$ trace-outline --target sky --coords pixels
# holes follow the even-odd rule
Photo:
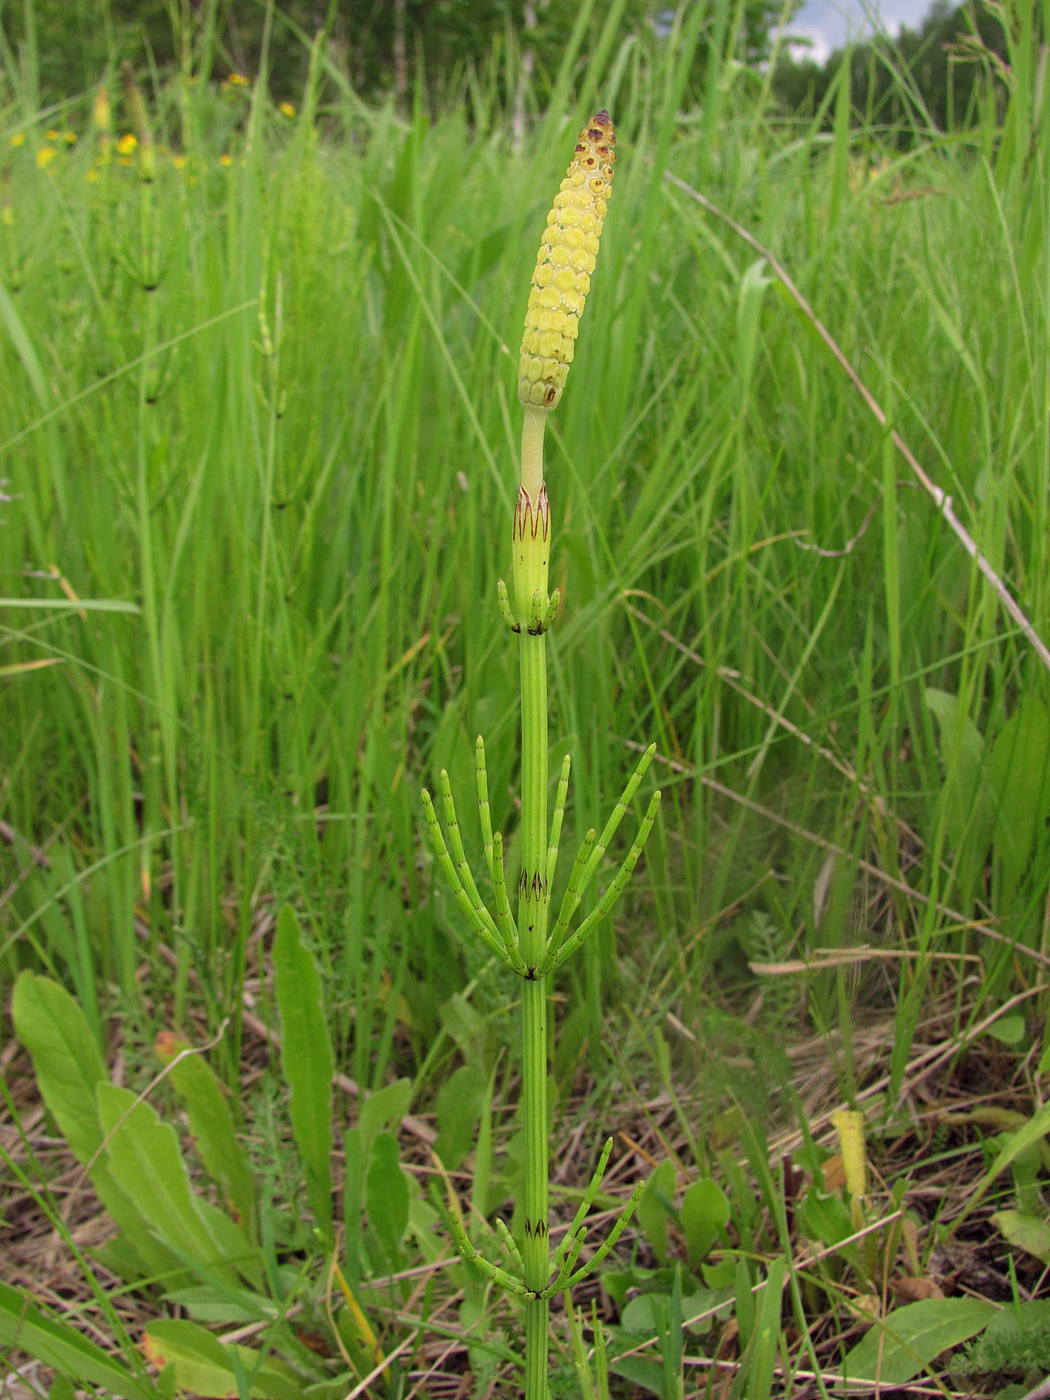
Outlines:
[[[847,41],[861,38],[873,30],[873,19],[877,16],[883,28],[894,35],[903,24],[916,29],[931,7],[933,0],[806,0],[787,31],[809,39],[812,45],[809,54],[816,62],[823,62],[832,50],[843,47]]]

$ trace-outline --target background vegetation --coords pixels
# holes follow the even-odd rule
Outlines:
[[[44,1028],[68,1026],[70,1055],[138,1092],[152,1080],[158,1033],[208,1049],[216,1087],[245,1147],[252,1201],[198,1149],[191,1179],[208,1200],[241,1201],[236,1215],[263,1262],[235,1281],[142,1226],[135,1256],[109,1248],[81,1170],[107,1151],[104,1168],[130,1189],[142,1169],[121,1151],[118,1088],[78,1140],[13,1040],[4,1067],[7,1240],[0,1338],[23,1385],[45,1395],[53,1374],[129,1394],[59,1349],[47,1326],[81,1326],[149,1395],[174,1387],[188,1334],[152,1334],[162,1380],[139,1357],[145,1319],[181,1315],[259,1342],[233,1369],[240,1394],[348,1394],[376,1357],[396,1353],[370,1393],[516,1393],[503,1338],[509,1321],[468,1267],[452,1260],[433,1195],[435,1135],[443,1162],[483,1219],[514,1198],[516,1050],[505,984],[466,946],[420,834],[419,787],[445,765],[462,791],[484,731],[494,820],[514,848],[516,753],[513,658],[494,607],[506,565],[519,414],[513,388],[535,238],[576,128],[606,104],[619,128],[620,162],[600,262],[566,396],[548,434],[564,616],[553,642],[553,755],[575,753],[575,804],[567,819],[579,835],[602,813],[650,739],[665,791],[628,914],[606,929],[559,987],[555,1141],[563,1146],[562,1208],[590,1167],[576,1146],[615,1134],[614,1184],[652,1173],[621,1268],[603,1281],[612,1393],[698,1394],[728,1375],[737,1395],[826,1393],[883,1361],[890,1341],[920,1372],[997,1313],[1027,1339],[976,1357],[999,1386],[1046,1371],[1040,1302],[1049,847],[1048,3],[988,5],[969,28],[966,92],[939,108],[922,86],[923,61],[879,43],[833,63],[787,106],[782,70],[756,65],[769,7],[551,3],[528,29],[507,7],[465,48],[461,6],[405,4],[403,76],[387,27],[400,7],[331,8],[329,39],[304,6],[6,7],[0,188],[0,983],[23,976],[19,1035],[46,1090]],[[329,1039],[336,1069],[334,1180],[346,1237],[322,1217],[317,1123],[311,1131],[285,1098],[306,1072],[286,1050],[298,1003],[289,987],[314,988],[308,1045]],[[878,1363],[849,1349],[894,1304],[974,1302],[991,1313],[939,1312],[918,1342],[907,1321],[881,1335]],[[829,1112],[863,1107],[876,1172],[866,1187]],[[277,916],[290,904],[283,999],[271,976]],[[566,1320],[558,1356],[603,1392]],[[818,319],[884,411],[884,422],[819,334]],[[149,1098],[177,1124],[166,1080]]]

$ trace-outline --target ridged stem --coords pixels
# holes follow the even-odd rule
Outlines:
[[[548,1205],[547,1074],[546,1016],[547,1010],[546,979],[522,983],[523,1069],[522,1108],[525,1144],[524,1165],[524,1199],[525,1221],[522,1249],[525,1287],[539,1293],[547,1284],[549,1272]],[[549,1302],[546,1297],[525,1301],[525,1400],[547,1400]]]
[[[530,632],[528,622],[536,593],[546,600],[550,538],[550,518],[543,478],[543,435],[546,413],[526,408],[522,448],[522,476],[514,523],[514,574],[518,614],[521,704],[521,796],[522,863],[517,902],[519,949],[527,973],[522,983],[522,1111],[524,1138],[524,1216],[522,1250],[525,1289],[540,1294],[549,1278],[548,1210],[549,1206],[547,1112],[547,991],[545,978],[528,975],[543,964],[547,945],[550,892],[547,875],[549,835],[548,792],[548,712],[545,633],[540,629]],[[547,1400],[549,1303],[546,1298],[525,1301],[525,1400]]]
[[[522,430],[520,483],[532,501],[538,500],[540,488],[543,483],[543,443],[548,411],[544,408],[525,406]]]

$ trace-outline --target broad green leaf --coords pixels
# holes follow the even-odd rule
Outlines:
[[[208,1285],[195,1285],[164,1293],[165,1301],[182,1309],[198,1322],[231,1325],[272,1321],[279,1312],[279,1307],[265,1297],[254,1295],[242,1290],[236,1292]]]
[[[287,904],[280,912],[273,952],[276,990],[282,1029],[282,1066],[290,1097],[290,1114],[293,1133],[303,1160],[310,1203],[318,1226],[330,1237],[332,1224],[331,1184],[333,1055],[324,1009],[322,984],[315,959],[303,941],[296,912]]]
[[[139,1380],[132,1372],[109,1356],[98,1346],[69,1325],[50,1316],[11,1286],[0,1283],[0,1346],[24,1351],[52,1369],[81,1383],[88,1383],[102,1387],[123,1400],[158,1400],[158,1393],[148,1380]]]
[[[855,1228],[848,1207],[840,1196],[824,1192],[814,1185],[807,1190],[797,1208],[796,1217],[800,1229],[807,1239],[831,1245],[837,1244],[854,1233]]]
[[[488,1078],[481,1063],[474,1060],[460,1066],[446,1079],[438,1093],[435,1108],[438,1131],[435,1150],[446,1168],[451,1171],[456,1170],[470,1151],[473,1144],[475,1126],[481,1114],[488,1091]]]
[[[358,1125],[364,1142],[369,1150],[381,1130],[396,1128],[408,1111],[412,1099],[413,1085],[409,1078],[401,1078],[370,1095],[360,1107]]]
[[[368,1156],[361,1131],[356,1127],[347,1130],[344,1136],[344,1183],[343,1196],[344,1252],[347,1272],[353,1282],[358,1283],[362,1276],[361,1242]]]
[[[255,1215],[255,1188],[247,1157],[238,1139],[228,1099],[217,1077],[201,1053],[183,1054],[168,1072],[170,1081],[184,1102],[196,1148],[205,1167],[222,1191],[235,1216],[250,1236],[254,1235]],[[169,1064],[190,1047],[188,1040],[164,1031],[155,1040],[155,1052],[164,1063]]]
[[[266,1287],[264,1264],[260,1252],[248,1239],[241,1227],[220,1206],[200,1197],[195,1197],[197,1207],[211,1236],[219,1246],[222,1258],[232,1264],[247,1282],[253,1290],[260,1291]]]
[[[1045,1220],[1014,1210],[1004,1210],[991,1215],[992,1222],[1010,1244],[1036,1258],[1044,1264],[1050,1264],[1050,1225]]]
[[[971,1192],[961,1213],[954,1222],[956,1228],[979,1204],[990,1187],[1007,1168],[1033,1145],[1039,1143],[1050,1131],[1050,1105],[1044,1105],[1021,1127],[1012,1133],[1000,1135],[1004,1144],[973,1192]]]
[[[966,843],[972,843],[974,850],[982,851],[987,847],[992,815],[992,793],[984,778],[984,739],[956,695],[931,687],[924,691],[925,702],[937,719],[940,732],[940,752],[945,774],[944,796],[946,828],[951,845],[957,852]]]
[[[668,1256],[668,1224],[673,1212],[673,1201],[676,1183],[674,1163],[669,1158],[656,1167],[650,1175],[637,1207],[635,1219],[660,1264],[666,1264]]]
[[[108,1083],[98,1086],[97,1095],[100,1116],[107,1136],[106,1165],[120,1191],[129,1198],[161,1242],[184,1258],[188,1255],[209,1271],[231,1279],[230,1259],[250,1260],[253,1249],[233,1221],[210,1206],[206,1215],[192,1191],[175,1130],[162,1121],[151,1106],[126,1089]],[[223,1228],[217,1228],[217,1219],[222,1218]]]
[[[689,1186],[684,1194],[681,1207],[681,1220],[686,1243],[688,1267],[695,1271],[706,1256],[728,1222],[730,1215],[729,1201],[722,1189],[712,1178],[702,1178]]]
[[[456,993],[441,1006],[439,1014],[444,1031],[448,1034],[466,1059],[477,1058],[482,1053],[486,1043],[487,1027],[486,1019],[461,993]]]
[[[872,1326],[859,1343],[851,1349],[841,1364],[841,1372],[850,1382],[879,1383],[885,1386],[906,1384],[930,1365],[945,1351],[968,1340],[981,1331],[999,1311],[996,1305],[981,1299],[951,1298],[925,1300],[903,1306]]]
[[[994,836],[997,853],[1002,862],[1004,885],[1012,891],[1018,885],[1031,858],[1038,837],[1050,816],[1050,716],[1044,703],[1035,695],[1022,700],[1017,710],[1002,728],[994,743],[989,764],[989,780],[997,801]]]
[[[91,1180],[104,1208],[123,1233],[111,1244],[116,1247],[113,1262],[119,1273],[130,1263],[129,1254],[136,1260],[134,1271],[123,1276],[133,1279],[148,1277],[169,1288],[185,1286],[189,1280],[183,1265],[176,1255],[159,1241],[139,1202],[133,1199],[120,1187],[109,1169],[108,1161],[104,1158],[91,1169]]]
[[[652,1335],[666,1330],[672,1317],[673,1280],[669,1280],[665,1290],[643,1292],[631,1298],[621,1310],[620,1325],[635,1335]],[[678,1328],[687,1323],[691,1332],[702,1335],[710,1331],[717,1321],[717,1315],[713,1314],[699,1323],[692,1320],[732,1301],[732,1294],[727,1290],[712,1290],[701,1287],[694,1280],[690,1280],[691,1291],[681,1295],[678,1307]]]
[[[367,1176],[366,1205],[369,1222],[392,1268],[400,1267],[402,1240],[408,1223],[410,1199],[409,1183],[400,1164],[398,1142],[391,1133],[381,1133],[374,1143]]]
[[[611,1372],[630,1382],[637,1387],[664,1400],[665,1392],[663,1369],[659,1363],[650,1361],[641,1357],[628,1355],[622,1358],[614,1358],[609,1361],[609,1368]],[[610,1345],[618,1350],[628,1351],[637,1340],[629,1333],[614,1328]]]
[[[998,1336],[1009,1336],[1019,1331],[1031,1331],[1050,1328],[1050,1299],[1044,1298],[1010,1303],[1003,1307],[992,1320],[982,1336],[982,1340]]]
[[[78,1161],[84,1164],[91,1160],[103,1140],[95,1100],[96,1086],[107,1078],[100,1051],[83,1012],[64,987],[27,969],[17,978],[12,1000],[12,1014],[16,1031],[32,1058],[41,1096]]]
[[[1005,1045],[1014,1047],[1019,1046],[1024,1042],[1027,1034],[1027,1027],[1025,1019],[1022,1015],[1009,1015],[1000,1018],[989,1027],[985,1033],[991,1038],[996,1040]]]
[[[149,1360],[159,1367],[170,1365],[174,1367],[177,1388],[206,1400],[236,1400],[241,1393],[237,1374],[238,1368],[247,1381],[252,1400],[302,1400],[302,1387],[286,1368],[245,1346],[226,1346],[198,1324],[184,1320],[159,1320],[149,1324],[144,1339],[143,1348]]]

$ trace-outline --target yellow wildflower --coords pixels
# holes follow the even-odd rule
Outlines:
[[[278,110],[285,116],[289,118],[294,118],[296,114],[296,108],[294,104],[288,101],[282,101],[278,106]]]
[[[36,164],[41,170],[45,169],[52,163],[55,158],[57,153],[55,148],[50,146],[43,146],[36,153]]]
[[[119,137],[117,144],[117,150],[120,155],[125,156],[132,154],[138,147],[138,138],[133,132],[126,132]]]

